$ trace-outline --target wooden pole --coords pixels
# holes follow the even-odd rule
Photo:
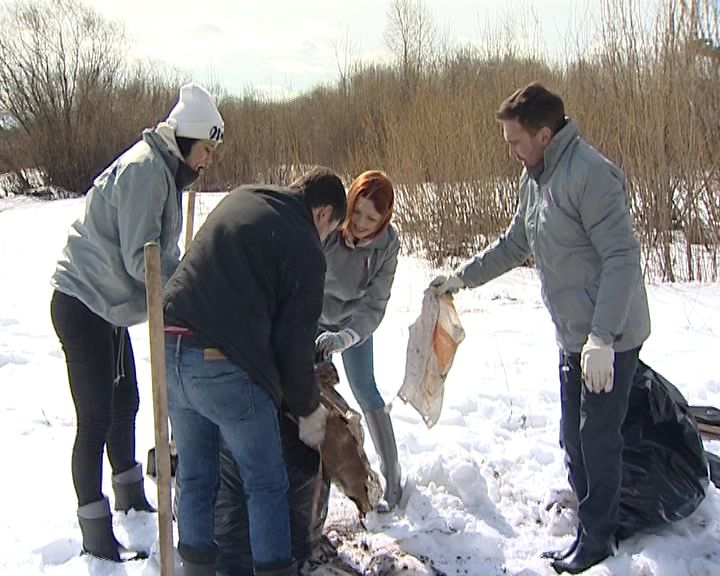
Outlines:
[[[185,223],[184,252],[187,252],[189,246],[194,234],[194,220],[196,196],[196,192],[192,191],[188,193],[188,201],[186,218]]]
[[[167,392],[165,375],[164,326],[162,303],[161,284],[160,248],[158,242],[150,242],[144,245],[145,270],[148,316],[155,433],[155,452],[157,476],[159,541],[161,576],[174,576],[174,558],[171,501],[171,471],[168,435],[168,421]]]

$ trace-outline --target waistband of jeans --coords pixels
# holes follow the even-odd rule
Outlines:
[[[192,336],[193,332],[189,328],[177,325],[164,325],[164,333],[174,335]]]
[[[171,331],[165,330],[165,340],[166,344],[177,345],[179,339],[181,347],[197,348],[202,349],[215,347],[208,339],[202,336],[194,334],[191,330],[185,329],[185,331]]]

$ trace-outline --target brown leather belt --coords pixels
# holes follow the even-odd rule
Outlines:
[[[168,325],[164,327],[166,342],[175,345],[184,345],[193,348],[201,349],[203,353],[203,359],[207,361],[227,360],[226,355],[217,347],[208,346],[208,341],[204,338],[196,335],[188,328],[178,326]]]

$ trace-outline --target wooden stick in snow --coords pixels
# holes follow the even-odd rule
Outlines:
[[[187,210],[185,222],[184,252],[187,252],[189,246],[192,240],[194,233],[194,219],[196,199],[196,192],[192,191],[188,193],[187,200]]]
[[[168,432],[168,413],[165,371],[164,334],[164,323],[162,307],[160,249],[158,242],[148,242],[144,247],[150,352],[155,432],[155,450],[157,477],[159,541],[161,576],[174,576],[174,560],[171,497],[171,471]]]

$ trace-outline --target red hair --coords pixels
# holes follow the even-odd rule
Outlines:
[[[394,203],[394,191],[392,182],[383,171],[371,170],[362,173],[354,179],[350,186],[347,197],[347,211],[346,218],[340,226],[341,235],[346,238],[353,214],[358,198],[363,197],[371,201],[376,211],[384,217],[377,230],[370,238],[374,238],[381,234],[389,225],[392,215]]]

